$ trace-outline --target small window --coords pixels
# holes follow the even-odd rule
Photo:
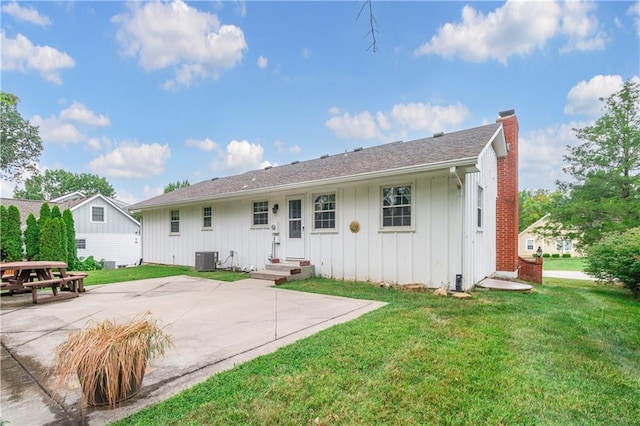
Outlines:
[[[534,239],[526,239],[526,250],[529,251],[534,251],[535,241]]]
[[[477,228],[482,228],[483,224],[483,188],[479,186],[478,185],[477,196]]]
[[[336,225],[336,197],[335,192],[331,194],[325,194],[317,195],[314,199],[314,229],[335,229]]]
[[[75,241],[77,250],[78,249],[86,249],[86,239],[76,239]]]
[[[105,208],[102,206],[92,206],[92,210],[91,222],[97,222],[101,223],[105,222]]]
[[[174,210],[170,211],[170,232],[173,233],[179,233],[180,231],[180,227],[179,210]]]
[[[253,202],[253,215],[252,224],[255,226],[268,225],[268,201]]]
[[[412,186],[408,185],[404,186],[382,187],[382,227],[410,227],[412,224]]]
[[[211,228],[212,226],[212,207],[204,207],[203,210],[203,228]]]

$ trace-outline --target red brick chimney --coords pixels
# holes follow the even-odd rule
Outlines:
[[[514,110],[499,112],[499,117],[495,122],[502,123],[508,150],[507,157],[498,158],[498,191],[496,203],[496,270],[517,277],[518,255],[518,146],[518,139],[519,127],[517,118]]]

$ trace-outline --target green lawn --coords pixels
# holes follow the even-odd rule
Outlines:
[[[84,281],[85,285],[105,284],[128,281],[179,275],[187,275],[213,279],[223,281],[234,281],[248,277],[248,274],[240,272],[214,271],[215,272],[196,272],[193,267],[181,266],[143,265],[142,266],[105,270],[87,271],[88,276]]]
[[[581,258],[575,257],[570,258],[543,258],[543,270],[577,271],[583,271],[585,266],[585,261]]]
[[[353,425],[391,424],[395,425],[456,424],[627,425],[638,424],[640,408],[640,305],[627,291],[611,286],[599,286],[587,281],[574,281],[548,278],[530,294],[476,291],[472,300],[436,297],[430,294],[408,293],[360,283],[347,283],[316,279],[284,285],[290,289],[385,301],[388,305],[348,323],[336,326],[210,378],[205,382],[117,423],[149,425],[222,425],[235,424],[258,425]]]

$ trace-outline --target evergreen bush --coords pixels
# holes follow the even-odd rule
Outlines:
[[[26,228],[24,234],[25,245],[26,251],[26,258],[30,260],[37,260],[40,246],[40,229],[37,221],[34,215],[30,213],[27,218],[26,223]]]
[[[636,297],[640,297],[640,227],[627,230],[626,232],[608,234],[600,241],[590,246],[586,252],[586,264],[585,271],[593,275],[600,280],[613,281],[618,281],[630,290]]]
[[[42,227],[39,255],[39,260],[52,261],[65,261],[61,257],[62,246],[61,237],[61,219],[52,219],[50,218],[45,221]]]
[[[6,251],[6,261],[22,261],[24,256],[23,249],[20,212],[15,205],[12,205],[0,211],[2,218],[0,221],[2,223],[1,228],[1,248]]]
[[[69,209],[65,209],[62,216],[66,226],[68,250],[67,251],[67,264],[69,269],[75,270],[78,262],[77,255],[77,247],[75,241],[75,225],[72,213]]]
[[[549,258],[552,256],[548,253],[543,253],[542,257],[545,258]]]
[[[571,254],[569,253],[563,253],[561,257],[564,258],[571,258]]]
[[[560,254],[558,253],[554,253],[550,256],[553,258],[560,258]]]

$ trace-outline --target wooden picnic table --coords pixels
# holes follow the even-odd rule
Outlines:
[[[83,290],[83,279],[87,274],[69,275],[66,270],[67,264],[63,262],[51,261],[22,261],[20,262],[14,262],[0,263],[0,271],[2,274],[2,283],[0,289],[7,290],[12,294],[17,290],[30,290],[32,294],[33,303],[45,303],[58,300],[78,297],[78,292]],[[54,295],[38,299],[38,288],[51,288]],[[59,293],[60,288],[70,289],[70,293]],[[6,271],[14,271],[8,277],[3,273]]]

